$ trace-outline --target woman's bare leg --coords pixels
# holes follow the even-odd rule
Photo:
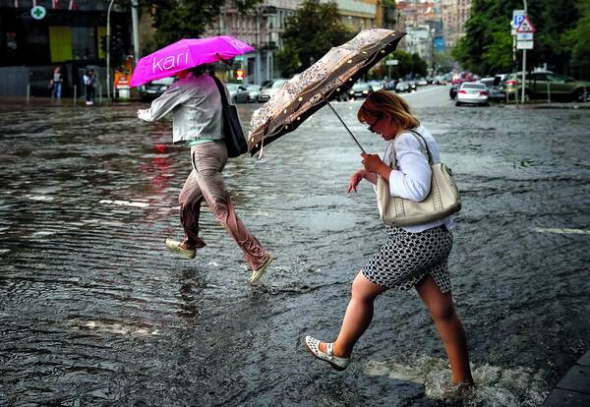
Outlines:
[[[358,273],[352,284],[351,300],[348,305],[341,327],[340,332],[334,344],[334,356],[341,357],[349,357],[355,344],[369,326],[373,317],[374,301],[376,297],[385,291],[385,289],[371,282],[364,277],[362,273]],[[319,346],[321,352],[326,352],[326,344],[322,341]]]
[[[428,308],[433,319],[446,350],[451,368],[453,384],[466,383],[473,384],[473,380],[469,364],[469,360],[466,337],[461,321],[455,311],[451,293],[442,293],[435,281],[430,275],[428,275],[416,285],[416,289],[425,304]]]

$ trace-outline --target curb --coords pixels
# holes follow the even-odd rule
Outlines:
[[[586,407],[590,406],[590,350],[579,359],[573,367],[565,375],[552,391],[542,405],[542,407]]]

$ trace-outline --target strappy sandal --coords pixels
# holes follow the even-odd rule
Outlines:
[[[320,360],[328,362],[334,370],[342,371],[346,369],[350,362],[350,358],[345,358],[337,357],[333,355],[333,343],[326,343],[326,353],[322,352],[319,348],[320,341],[310,336],[305,336],[305,345],[308,351],[316,358]]]

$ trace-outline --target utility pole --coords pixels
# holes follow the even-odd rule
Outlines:
[[[522,91],[521,104],[523,104],[524,106],[525,100],[526,76],[526,58],[527,50],[523,48],[523,60],[522,81]],[[524,6],[525,16],[529,15],[528,14],[527,5],[527,0],[523,0]]]
[[[140,54],[139,40],[138,23],[138,10],[139,6],[138,4],[138,0],[131,0],[132,24],[133,35],[134,55],[134,63],[137,64]]]
[[[106,39],[106,79],[107,93],[107,97],[110,101],[110,55],[111,30],[110,25],[110,14],[111,10],[114,0],[111,0],[108,7],[107,12],[107,16]]]

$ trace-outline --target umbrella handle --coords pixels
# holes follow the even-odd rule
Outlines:
[[[367,153],[364,149],[353,134],[345,123],[340,116],[332,106],[329,101],[326,101],[327,105],[338,118],[340,121],[344,126],[354,141],[362,152],[363,153]]]

